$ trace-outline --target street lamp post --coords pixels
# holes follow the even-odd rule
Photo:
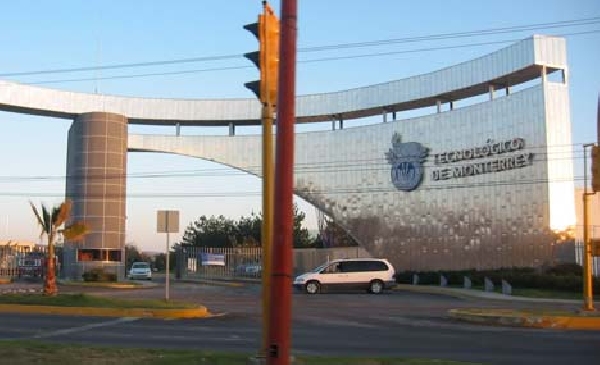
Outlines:
[[[587,148],[596,145],[593,143],[588,143],[583,145],[584,155],[584,181],[583,204],[583,273],[583,292],[584,300],[583,311],[594,311],[592,288],[592,268],[591,245],[588,229],[589,229],[588,216],[588,196],[594,193],[588,193],[587,184]]]

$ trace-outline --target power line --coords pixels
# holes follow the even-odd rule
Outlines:
[[[478,47],[490,45],[511,43],[523,40],[519,38],[510,39],[495,41],[490,41],[449,46],[439,46],[407,50],[394,51],[373,53],[356,55],[326,57],[309,60],[299,61],[299,63],[307,63],[331,61],[346,59],[354,59],[361,58],[378,57],[395,55],[413,53],[419,53],[444,50]],[[600,33],[600,30],[592,30],[588,31],[562,34],[558,36],[571,36]]]
[[[467,48],[512,43],[522,39],[517,38],[503,40],[472,43],[450,46],[441,46],[395,51],[339,56],[335,56],[301,60],[297,64],[304,64],[342,60],[390,56],[403,54],[418,53]],[[57,84],[71,82],[81,82],[99,80],[114,80],[161,76],[180,75],[233,70],[247,69],[254,68],[254,66],[248,65],[241,65],[237,66],[232,66],[174,71],[147,73],[116,75],[100,77],[95,77],[46,80],[30,82],[25,82],[22,84],[32,85]],[[562,34],[558,36],[574,36],[594,34],[600,33],[600,30],[594,30]]]
[[[538,30],[553,29],[568,27],[591,25],[600,23],[600,17],[592,17],[578,19],[564,20],[555,22],[513,26],[498,28],[490,28],[464,32],[431,34],[422,36],[386,39],[362,42],[342,43],[334,45],[316,46],[299,48],[298,52],[316,52],[345,49],[372,47],[393,44],[412,43],[437,40],[457,39],[469,37],[485,36]],[[224,55],[197,57],[129,63],[115,64],[100,66],[87,66],[68,68],[50,69],[19,72],[1,73],[0,77],[31,76],[36,75],[57,74],[90,71],[160,66],[179,64],[229,60],[242,58],[243,54],[231,54]]]
[[[243,167],[244,171],[221,169],[191,170],[187,172],[171,172],[167,171],[161,172],[141,174],[101,174],[50,176],[0,176],[0,183],[28,182],[59,181],[70,179],[76,181],[91,181],[114,180],[124,178],[129,180],[148,179],[187,178],[207,177],[228,176],[232,177],[239,176],[247,176],[251,174],[251,170],[257,170],[258,168]],[[330,174],[346,172],[370,172],[389,171],[390,167],[389,162],[382,160],[378,160],[368,165],[362,164],[352,164],[328,166],[322,166],[318,164],[313,164],[305,166],[296,166],[294,173],[299,176],[314,173],[322,174],[325,173]],[[429,161],[424,161],[423,166],[427,168],[452,168],[479,162],[485,162],[489,160],[471,160],[459,162],[437,165]],[[566,158],[542,159],[534,159],[533,162],[563,161],[572,159]],[[581,160],[583,157],[575,158]]]
[[[213,198],[244,197],[262,196],[262,191],[238,191],[228,192],[220,191],[222,192],[180,193],[161,193],[155,192],[118,194],[110,193],[98,195],[89,194],[85,198],[119,199],[128,198]],[[500,180],[462,184],[437,184],[421,185],[418,191],[448,190],[478,188],[476,189],[504,186],[522,187],[526,186],[579,181],[584,178],[576,178],[572,179],[555,179],[551,180],[545,179],[517,180]],[[321,195],[385,193],[399,192],[393,187],[386,187],[356,188],[351,188],[316,189],[309,191],[296,190],[296,195],[317,197]],[[64,197],[71,198],[71,194],[44,192],[0,192],[0,196],[11,197]]]
[[[299,48],[299,51],[308,52],[313,52],[329,50],[336,50],[350,48],[371,47],[392,44],[409,43],[436,40],[441,40],[470,37],[476,36],[512,33],[546,29],[553,29],[567,27],[598,24],[600,17],[594,17],[581,19],[569,20],[547,23],[541,23],[528,25],[512,26],[501,28],[490,28],[464,32],[434,34],[422,36],[386,39],[362,42],[342,43],[334,45],[318,46],[313,47]]]
[[[150,171],[128,174],[106,174],[96,175],[92,174],[78,175],[42,176],[38,175],[26,176],[0,176],[0,183],[32,181],[43,181],[72,179],[79,180],[105,180],[125,178],[132,179],[177,178],[183,177],[218,176],[248,176],[252,170],[259,170],[261,165],[250,165],[237,168],[225,168],[182,170],[168,170]],[[390,167],[385,157],[377,158],[315,162],[299,162],[295,164],[295,174],[320,173],[356,172],[373,171],[387,171]],[[523,152],[534,151],[534,162],[544,162],[574,160],[580,160],[584,158],[583,151],[575,150],[580,144],[563,144],[565,145],[541,146],[530,146]],[[436,165],[431,155],[422,163],[426,167],[442,167],[446,166],[449,168],[478,161],[484,162],[493,156],[486,156],[486,159],[473,159],[446,163],[442,165]],[[553,154],[563,155],[571,153],[573,157],[549,157]],[[566,149],[563,151],[545,151],[549,149]],[[535,152],[541,149],[545,152]]]

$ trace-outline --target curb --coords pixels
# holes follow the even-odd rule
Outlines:
[[[494,325],[516,327],[521,327],[553,329],[592,330],[600,330],[600,317],[569,315],[546,315],[542,314],[538,315],[521,311],[506,309],[507,310],[497,309],[475,309],[450,309],[448,313],[450,317],[468,322],[489,325]]]
[[[99,288],[116,289],[146,289],[155,288],[160,285],[154,284],[144,284],[122,283],[94,283],[88,284],[90,283],[76,282],[58,282],[59,285],[71,287]]]
[[[397,284],[391,289],[394,291],[409,291],[419,293],[444,295],[460,299],[481,298],[475,294],[471,295],[466,293],[457,292],[446,289],[433,286],[421,286],[406,284]]]
[[[69,307],[47,306],[28,305],[6,304],[0,304],[0,313],[16,313],[37,314],[58,315],[81,316],[116,317],[130,317],[174,319],[193,318],[204,318],[213,316],[206,307],[174,309],[168,308],[116,308],[94,307]]]
[[[44,293],[42,288],[38,289],[28,288],[29,289],[19,288],[13,288],[11,289],[1,289],[0,291],[0,295],[5,294],[40,294]]]
[[[227,281],[203,279],[178,279],[177,282],[183,283],[200,284],[218,286],[241,287],[248,285],[259,284],[261,283],[258,281],[233,281],[235,280]]]

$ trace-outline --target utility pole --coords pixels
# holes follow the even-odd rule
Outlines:
[[[294,132],[295,114],[295,92],[297,41],[297,0],[281,0],[281,29],[279,75],[279,94],[277,108],[275,199],[274,220],[273,251],[271,290],[271,307],[269,325],[269,345],[267,359],[267,365],[288,365],[290,360],[291,339],[292,289],[293,205]]]
[[[589,224],[588,201],[588,197],[600,191],[600,97],[599,95],[597,110],[597,123],[598,145],[591,143],[583,144],[584,154],[584,181],[583,204],[583,283],[583,294],[584,298],[583,311],[594,311],[592,271],[592,261],[594,256],[598,255],[599,249],[594,246],[599,244],[597,239],[592,242],[589,233]],[[591,154],[592,192],[588,194],[587,185],[587,147],[591,147]]]
[[[594,143],[583,144],[584,154],[584,181],[583,204],[583,295],[584,299],[583,308],[584,311],[593,311],[592,274],[592,267],[591,244],[589,236],[588,196],[595,193],[588,193],[587,180],[587,148],[592,146],[592,190],[596,192],[596,188],[600,188],[600,182],[597,175],[600,173],[596,167],[600,161],[600,156],[598,156],[598,147],[596,147]]]

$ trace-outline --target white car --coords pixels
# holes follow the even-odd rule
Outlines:
[[[395,270],[389,261],[385,259],[369,258],[361,258],[359,259],[337,259],[322,265],[316,268],[311,271],[296,277],[293,284],[296,289],[302,290],[309,294],[314,294],[318,293],[322,290],[341,289],[357,289],[366,290],[371,293],[378,294],[382,293],[385,289],[389,288],[395,284],[394,276]]]
[[[128,277],[131,280],[137,279],[141,279],[152,280],[152,273],[150,265],[146,262],[134,262],[129,272]]]

